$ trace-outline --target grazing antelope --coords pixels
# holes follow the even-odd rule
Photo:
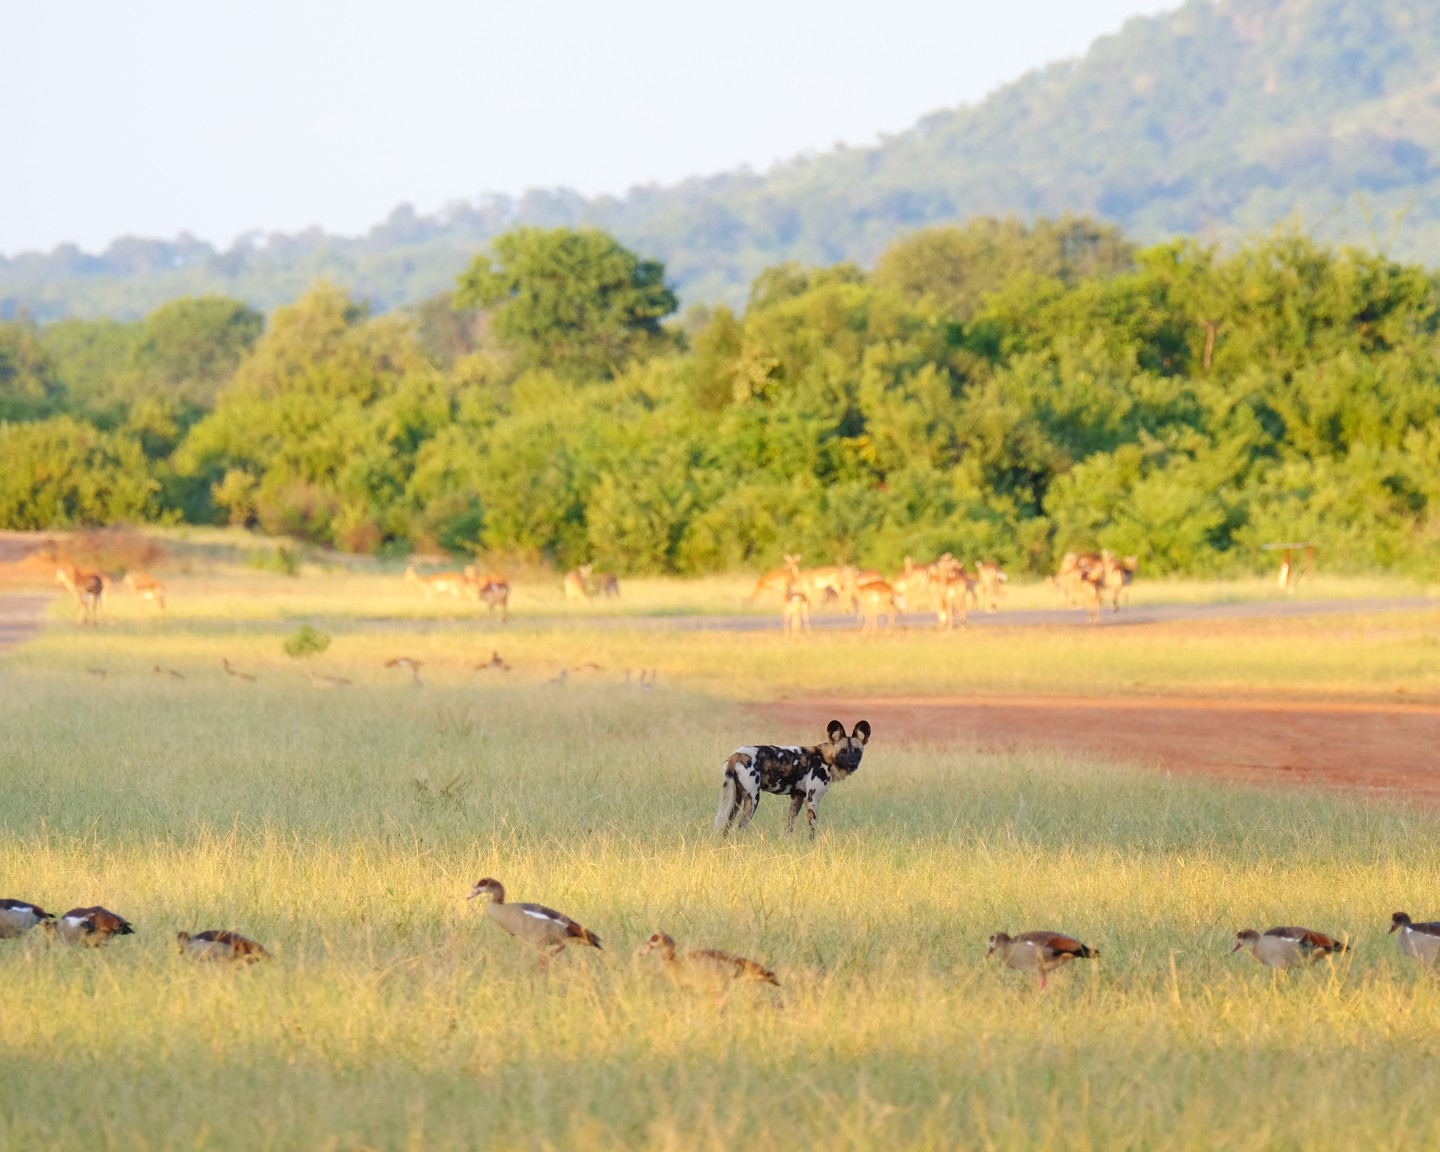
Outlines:
[[[1347,951],[1347,945],[1323,933],[1300,927],[1274,927],[1262,933],[1249,929],[1238,931],[1232,954],[1243,949],[1263,965],[1283,971],[1303,963],[1312,963],[1322,958]]]
[[[904,601],[892,585],[882,580],[861,585],[856,591],[862,620],[861,635],[878,633],[879,627],[879,616],[886,616],[886,632],[893,632],[896,615],[904,609]]]
[[[808,597],[802,592],[793,588],[786,593],[783,609],[783,631],[786,637],[798,639],[802,633],[811,632],[810,603]]]
[[[1138,569],[1138,556],[1129,556],[1119,559],[1107,552],[1103,556],[1104,576],[1103,591],[1111,596],[1113,612],[1118,613],[1123,599],[1128,602],[1129,590]]]
[[[222,658],[221,665],[224,672],[228,677],[245,682],[256,682],[256,676],[239,670],[231,666],[227,658]]]
[[[781,568],[768,571],[761,576],[746,601],[753,604],[762,592],[773,591],[786,595],[794,582],[798,579],[800,554],[785,554],[783,558],[784,562]]]
[[[412,679],[412,686],[419,688],[423,686],[418,670],[423,666],[423,662],[407,657],[402,656],[388,660],[385,664],[385,668],[395,668],[410,671]]]
[[[124,578],[125,584],[143,601],[149,601],[157,605],[163,612],[166,608],[166,584],[142,572],[130,571]]]
[[[603,573],[596,576],[594,580],[600,597],[619,599],[621,595],[617,577],[612,573]]]
[[[566,601],[575,600],[583,602],[589,602],[590,598],[587,582],[591,574],[593,565],[584,564],[566,574],[563,584]]]
[[[0,939],[15,938],[22,936],[41,924],[51,924],[56,920],[55,916],[37,905],[29,902],[13,899],[0,899]]]
[[[1009,578],[996,562],[980,561],[975,564],[975,577],[978,594],[976,598],[978,607],[982,598],[987,613],[993,614],[998,612],[998,601]]]
[[[656,931],[636,954],[641,957],[658,950],[666,974],[676,985],[693,990],[722,992],[720,1003],[735,985],[743,983],[757,983],[780,987],[774,972],[751,960],[722,951],[710,949],[692,950],[678,955],[674,939],[666,933]]]
[[[834,565],[800,570],[793,577],[793,584],[811,599],[813,605],[817,600],[822,605],[833,600],[843,601],[852,612],[856,610],[855,586],[852,576],[853,570],[845,566]]]
[[[207,930],[193,935],[183,931],[176,933],[180,954],[198,961],[231,961],[245,963],[253,963],[271,958],[269,952],[258,943],[230,930]]]
[[[1399,932],[1398,942],[1402,954],[1414,957],[1425,967],[1433,966],[1440,953],[1440,922],[1415,923],[1406,912],[1395,912],[1392,917],[1391,934]]]
[[[454,572],[446,572],[422,577],[416,572],[413,563],[406,566],[404,578],[406,582],[420,587],[429,599],[439,594],[446,594],[458,597],[463,596],[465,581],[462,573]]]
[[[508,600],[510,588],[504,577],[494,573],[481,574],[474,565],[465,566],[462,574],[465,593],[486,606],[491,617],[497,607],[501,610],[501,623],[508,622]]]
[[[1074,959],[1088,959],[1098,957],[1099,953],[1072,937],[1048,930],[1039,930],[1012,937],[1001,931],[990,936],[986,957],[998,952],[1002,957],[1007,967],[1018,970],[1039,972],[1041,990],[1047,987],[1048,974]]]
[[[109,578],[97,571],[84,570],[73,566],[59,566],[56,575],[57,582],[69,590],[76,600],[77,608],[77,624],[96,624],[98,617],[104,613],[105,597],[109,587]]]
[[[830,785],[843,780],[857,771],[872,732],[869,722],[860,720],[847,737],[844,725],[836,719],[827,726],[827,742],[813,746],[741,746],[725,760],[721,799],[714,824],[715,830],[726,834],[738,813],[740,830],[754,817],[762,792],[791,797],[792,801],[785,832],[791,833],[802,805],[806,808],[812,840],[817,835],[819,805]]]
[[[601,949],[600,939],[568,916],[542,905],[530,903],[509,904],[505,902],[505,889],[497,879],[485,878],[476,883],[469,894],[467,901],[486,894],[490,898],[485,908],[486,916],[510,934],[540,951],[542,966],[572,943],[578,943]]]
[[[88,947],[100,947],[106,945],[113,936],[134,934],[133,924],[100,906],[74,908],[48,923],[53,926],[53,931],[63,943],[70,944],[80,943]]]

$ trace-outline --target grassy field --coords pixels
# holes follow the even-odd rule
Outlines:
[[[1056,756],[992,756],[877,731],[861,771],[826,798],[820,841],[782,836],[783,803],[768,797],[750,831],[723,844],[710,833],[723,755],[755,733],[742,702],[792,691],[1239,690],[1318,695],[1440,691],[1430,616],[1132,629],[818,637],[812,642],[518,618],[509,628],[404,614],[376,575],[195,574],[178,580],[172,617],[77,630],[59,617],[36,641],[0,657],[0,892],[57,910],[98,901],[136,921],[138,932],[100,953],[0,942],[0,1148],[831,1147],[835,1148],[1408,1148],[1440,1139],[1433,1099],[1440,991],[1384,934],[1392,910],[1439,913],[1440,827],[1430,812],[1339,797],[1231,789]],[[604,939],[604,952],[570,950],[547,970],[462,898],[481,874],[573,914]],[[689,947],[727,947],[776,968],[784,990],[741,989],[722,1007],[672,988],[632,952],[658,927]],[[1235,930],[1287,922],[1350,935],[1356,951],[1335,966],[1278,978],[1230,950]],[[1041,927],[1072,931],[1103,954],[1055,975],[1048,990],[982,959],[989,933]],[[200,970],[175,956],[175,931],[234,927],[273,948],[275,962],[245,971]],[[281,641],[303,618],[335,637],[315,667],[355,683],[321,692],[280,654]],[[422,690],[382,662],[402,652],[426,660]],[[655,692],[623,687],[622,669],[659,668]],[[508,675],[470,670],[495,647],[515,665]],[[252,685],[225,678],[222,656],[260,676]],[[217,596],[183,595],[185,580],[214,580]],[[590,660],[562,689],[544,681]]]

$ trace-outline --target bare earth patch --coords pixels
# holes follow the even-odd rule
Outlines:
[[[1243,701],[1219,698],[955,697],[868,697],[793,699],[751,706],[762,726],[753,738],[778,741],[822,727],[830,718],[869,719],[877,741],[951,743],[996,750],[1052,748],[1176,771],[1273,786],[1299,785],[1392,794],[1440,805],[1440,705],[1426,703]]]

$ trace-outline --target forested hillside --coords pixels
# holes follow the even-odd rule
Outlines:
[[[1143,244],[1183,234],[1231,244],[1288,220],[1320,239],[1363,243],[1410,262],[1440,263],[1440,5],[1390,0],[1194,0],[1172,15],[1130,21],[1118,34],[1098,41],[1083,60],[1056,64],[1007,86],[976,107],[936,113],[880,144],[801,158],[764,174],[730,173],[593,201],[560,190],[457,204],[430,218],[403,207],[365,237],[341,238],[312,233],[245,238],[223,253],[197,241],[120,240],[99,257],[72,249],[0,259],[0,316],[105,315],[133,320],[172,297],[219,292],[269,311],[324,278],[383,312],[443,292],[487,240],[516,225],[595,225],[663,261],[684,301],[741,304],[754,276],[785,259],[817,266],[848,260],[868,267],[896,235],[927,224],[1015,214],[1024,219],[1080,212],[1114,223]]]
[[[742,315],[722,306],[673,321],[677,301],[662,268],[595,230],[521,229],[504,235],[466,270],[455,294],[407,312],[374,315],[341,288],[319,285],[265,321],[242,303],[212,297],[172,302],[140,321],[0,322],[0,528],[43,528],[161,519],[252,525],[350,551],[448,550],[569,565],[588,560],[621,573],[696,573],[775,563],[783,551],[892,568],[906,554],[998,558],[1014,571],[1048,571],[1062,551],[1103,547],[1139,556],[1148,573],[1255,570],[1263,542],[1301,537],[1323,542],[1328,568],[1432,570],[1440,554],[1440,290],[1426,269],[1358,249],[1332,250],[1295,232],[1249,242],[1224,255],[1183,240],[1138,250],[1108,226],[1068,220],[925,229],[882,251],[875,267],[776,265],[757,277]]]

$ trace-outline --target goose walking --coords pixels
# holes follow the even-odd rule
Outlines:
[[[1398,944],[1402,953],[1414,957],[1427,967],[1433,965],[1440,954],[1440,922],[1414,923],[1409,915],[1403,912],[1395,912],[1392,917],[1391,934],[1399,932]]]
[[[20,937],[38,925],[44,923],[53,923],[55,917],[36,904],[14,899],[0,899],[0,939]]]
[[[1298,964],[1315,962],[1322,958],[1347,951],[1347,945],[1326,934],[1300,927],[1273,927],[1262,934],[1249,928],[1238,932],[1232,954],[1243,949],[1265,966],[1284,971]]]
[[[999,952],[1008,968],[1039,973],[1041,990],[1047,987],[1048,973],[1077,958],[1089,959],[1099,956],[1098,951],[1067,935],[1049,930],[1036,930],[1014,937],[1000,931],[990,937],[986,957]]]
[[[571,918],[550,908],[532,903],[505,903],[505,887],[496,879],[486,878],[477,882],[467,897],[471,899],[484,895],[491,897],[485,908],[486,915],[508,933],[540,950],[543,964],[564,950],[568,944],[579,943],[601,949],[600,939]]]
[[[113,936],[133,934],[135,929],[130,922],[99,905],[72,909],[53,921],[54,932],[63,943],[72,944],[80,943],[88,947],[100,947],[106,945]]]
[[[193,935],[183,931],[176,934],[180,953],[198,961],[232,961],[251,963],[270,958],[270,954],[262,945],[230,930],[207,930]]]
[[[222,658],[221,663],[222,669],[228,677],[245,682],[256,682],[256,676],[242,671],[235,668],[231,665],[227,658]]]
[[[643,956],[658,950],[666,974],[679,986],[700,990],[726,989],[740,983],[760,983],[780,987],[775,973],[751,960],[715,949],[692,950],[678,955],[675,940],[664,932],[655,932],[637,954]]]
[[[385,663],[385,668],[396,668],[411,672],[412,682],[413,687],[424,687],[418,670],[423,666],[423,662],[409,657],[402,656],[391,659]]]

